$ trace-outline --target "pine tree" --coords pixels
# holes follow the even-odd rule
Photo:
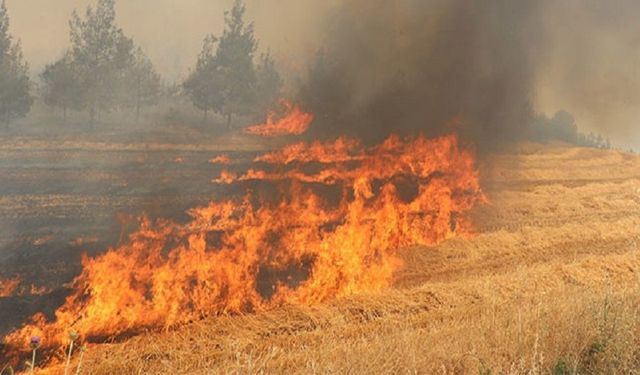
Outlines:
[[[98,113],[121,108],[135,108],[137,121],[143,106],[156,104],[162,88],[161,78],[148,58],[141,49],[136,47],[132,39],[127,37],[115,23],[115,0],[98,0],[95,8],[88,6],[83,18],[74,11],[69,23],[70,31],[71,49],[62,59],[46,66],[41,75],[44,88],[42,93],[44,101],[50,105],[63,108],[65,116],[68,108],[88,110],[93,125]]]
[[[214,49],[217,39],[214,35],[210,35],[205,38],[202,50],[198,57],[196,68],[190,74],[183,84],[184,90],[191,100],[194,106],[203,111],[203,120],[207,121],[207,115],[210,110],[217,112],[221,111],[223,103],[223,99],[222,74],[215,62],[215,53]]]
[[[225,116],[227,120],[227,127],[230,127],[233,115],[248,115],[255,109],[257,84],[256,71],[253,60],[255,51],[257,47],[252,24],[245,25],[244,19],[245,7],[241,0],[236,0],[230,12],[225,12],[225,27],[222,36],[218,39],[213,36],[209,36],[205,39],[202,51],[199,56],[196,67],[184,83],[183,87],[195,106],[204,111],[205,120],[208,111],[212,110]]]
[[[121,93],[127,78],[127,69],[132,64],[134,47],[132,40],[126,37],[121,29],[115,25],[115,0],[98,0],[95,11],[90,5],[87,9],[83,20],[75,11],[70,22],[72,51],[74,61],[78,69],[79,82],[83,89],[83,107],[89,110],[92,125],[99,110],[108,111],[120,105]]]
[[[137,48],[134,53],[132,62],[128,70],[128,76],[127,80],[129,87],[127,91],[129,95],[128,103],[135,108],[137,122],[139,119],[141,107],[156,104],[160,96],[162,88],[162,81],[160,75],[156,72],[154,67],[150,60],[144,53],[141,48]]]
[[[245,6],[241,0],[235,0],[231,11],[225,13],[225,29],[220,39],[215,58],[216,67],[221,71],[222,76],[223,98],[222,113],[227,119],[227,126],[231,127],[232,115],[245,115],[251,113],[255,99],[256,77],[253,58],[257,45],[254,35],[253,23],[245,24],[244,20]]]
[[[6,6],[5,1],[3,0],[0,6],[0,116],[5,123],[9,123],[12,119],[25,116],[29,111],[33,103],[33,99],[30,93],[30,87],[31,85],[28,74],[28,65],[24,60],[19,42],[13,43],[12,37],[9,33],[9,18]]]
[[[66,52],[62,58],[55,62],[46,66],[40,76],[42,83],[42,96],[44,103],[50,106],[63,109],[63,117],[66,121],[68,109],[80,109],[83,95],[77,74],[76,69],[71,52]]]
[[[281,95],[281,90],[283,85],[283,81],[277,69],[274,61],[269,52],[261,55],[259,62],[256,68],[256,76],[257,80],[256,87],[257,100],[256,101],[257,107],[263,115],[268,110],[275,106]]]

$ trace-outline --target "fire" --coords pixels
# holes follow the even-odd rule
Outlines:
[[[0,297],[8,297],[13,296],[18,288],[22,281],[20,277],[18,276],[10,279],[0,280]]]
[[[231,163],[231,159],[226,155],[218,155],[218,156],[211,158],[208,162],[212,164],[229,164]]]
[[[29,324],[4,338],[9,347],[22,349],[32,333],[44,337],[48,346],[64,344],[69,329],[74,328],[86,340],[102,339],[152,328],[167,328],[209,315],[258,311],[289,303],[312,304],[332,298],[387,288],[392,284],[394,274],[402,265],[400,249],[417,244],[436,244],[452,236],[470,234],[471,226],[465,215],[475,205],[484,200],[473,155],[459,147],[455,134],[432,139],[421,137],[403,140],[393,135],[380,145],[367,147],[354,140],[342,138],[330,143],[295,144],[256,158],[252,168],[242,173],[223,172],[220,182],[248,187],[244,197],[211,202],[207,205],[190,210],[191,221],[181,224],[166,220],[140,219],[140,228],[123,244],[95,257],[83,257],[83,272],[73,282],[74,290],[49,322],[40,314]],[[256,184],[274,186],[267,192],[255,189]]]
[[[268,112],[266,123],[251,126],[245,129],[245,133],[267,137],[286,135],[299,135],[306,132],[314,118],[313,114],[303,111],[299,105],[295,105],[286,100],[282,100],[281,104],[285,110],[285,114],[280,119],[276,120],[277,114],[273,111]]]
[[[31,286],[23,285],[23,277],[18,275],[10,279],[0,280],[0,298],[6,297],[19,296],[28,296],[43,295],[51,292],[51,289],[43,286],[37,286],[34,284],[29,285]]]
[[[28,291],[26,294],[28,295],[35,296],[39,296],[51,293],[52,289],[44,286],[37,286],[33,284],[31,284]]]

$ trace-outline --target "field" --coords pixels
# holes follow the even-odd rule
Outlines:
[[[37,118],[32,122],[4,130],[0,142],[0,281],[20,277],[28,290],[31,285],[47,291],[46,295],[33,296],[26,292],[19,296],[0,298],[0,335],[3,335],[37,311],[51,312],[62,302],[67,291],[63,285],[79,272],[81,253],[95,254],[117,244],[137,227],[137,218],[142,212],[154,217],[184,218],[186,209],[206,202],[225,192],[210,182],[219,172],[221,167],[208,162],[211,158],[223,153],[234,156],[243,157],[265,147],[251,139],[230,136],[222,137],[204,129],[172,125],[149,131],[148,126],[123,123],[120,127],[110,124],[108,132],[100,129],[78,138],[76,128],[55,124],[48,128],[36,125],[44,122]]]
[[[402,250],[405,267],[395,276],[394,287],[384,292],[348,297],[309,307],[293,305],[257,314],[212,317],[166,332],[152,332],[118,342],[88,345],[81,367],[90,374],[323,373],[631,373],[640,372],[640,252],[640,157],[613,151],[527,144],[484,158],[480,163],[482,184],[490,203],[474,210],[475,236],[451,239],[436,247],[416,247]],[[61,143],[26,141],[21,144],[14,139],[0,144],[2,184],[0,188],[0,263],[3,269],[40,281],[52,291],[46,296],[0,298],[0,330],[6,331],[38,309],[54,307],[65,291],[55,282],[68,279],[78,271],[80,250],[95,252],[119,241],[133,215],[144,210],[154,216],[178,217],[185,208],[200,204],[225,191],[216,191],[210,183],[218,170],[206,161],[224,151],[246,156],[264,144],[241,149],[233,141],[195,145],[157,144]],[[61,373],[60,366],[39,373]]]

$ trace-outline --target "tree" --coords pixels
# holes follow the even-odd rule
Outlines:
[[[162,89],[162,81],[160,76],[156,71],[149,59],[140,48],[137,48],[134,53],[132,62],[128,70],[128,77],[126,81],[130,87],[128,91],[131,105],[135,108],[136,114],[136,121],[139,121],[140,110],[142,106],[152,105],[157,103]]]
[[[62,108],[63,112],[63,118],[66,120],[68,109],[81,109],[81,100],[83,95],[71,52],[66,52],[62,58],[52,64],[48,64],[40,75],[42,83],[42,98],[47,105],[54,107]]]
[[[29,111],[33,103],[33,98],[30,93],[30,88],[31,84],[28,74],[28,65],[24,60],[19,42],[13,43],[12,37],[9,33],[9,18],[6,6],[5,1],[3,0],[0,6],[0,115],[5,123],[9,123],[12,119],[25,116]]]
[[[221,84],[222,79],[222,75],[216,64],[214,48],[217,41],[216,36],[210,35],[205,38],[202,50],[198,57],[196,68],[190,74],[183,84],[184,90],[191,100],[194,106],[203,111],[203,120],[207,120],[208,111],[212,110],[216,112],[220,112],[223,104],[223,88]]]
[[[245,115],[251,113],[255,106],[256,92],[256,73],[253,59],[257,44],[254,35],[253,24],[245,25],[244,19],[245,7],[241,0],[236,0],[230,12],[225,12],[225,28],[219,40],[213,36],[209,36],[205,39],[203,49],[199,56],[196,68],[184,83],[185,90],[196,107],[204,111],[206,117],[207,110],[213,110],[227,117],[227,126],[230,127],[233,115]],[[216,41],[218,45],[214,53]]]
[[[132,40],[126,37],[121,29],[115,25],[115,0],[98,0],[96,10],[88,6],[83,20],[74,10],[70,24],[70,29],[73,59],[78,69],[78,78],[83,91],[83,107],[89,110],[92,125],[99,110],[110,110],[116,107],[119,103],[120,94],[127,78],[127,68],[132,64],[134,46]]]
[[[253,58],[257,45],[254,35],[253,23],[245,25],[244,21],[245,7],[241,0],[235,0],[231,11],[225,13],[225,29],[220,39],[218,48],[215,57],[215,64],[221,72],[224,99],[221,113],[227,117],[227,127],[231,126],[232,115],[244,115],[250,113],[255,102],[255,96],[256,76],[254,67]]]
[[[261,55],[259,62],[256,69],[256,80],[257,108],[259,108],[263,114],[269,109],[275,106],[281,95],[281,91],[283,84],[282,78],[276,68],[275,63],[269,52]]]
[[[44,85],[43,98],[49,105],[62,107],[66,117],[67,108],[82,109],[88,110],[92,125],[99,111],[108,111],[122,107],[135,108],[137,121],[142,107],[156,103],[162,89],[161,79],[148,58],[141,49],[136,47],[132,39],[125,36],[122,30],[115,24],[115,0],[98,0],[96,7],[88,6],[83,18],[74,11],[69,23],[70,31],[71,49],[60,61],[47,65],[41,76]]]

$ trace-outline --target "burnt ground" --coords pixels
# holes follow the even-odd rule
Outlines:
[[[36,312],[52,313],[63,302],[67,291],[65,286],[81,271],[81,254],[96,254],[118,244],[137,226],[137,218],[142,214],[181,221],[187,218],[186,210],[228,193],[227,188],[213,184],[211,180],[217,177],[222,166],[209,163],[210,159],[223,153],[237,160],[249,160],[256,150],[255,139],[241,140],[236,136],[221,136],[209,133],[204,129],[170,129],[181,137],[173,137],[167,129],[150,133],[126,130],[89,136],[51,134],[47,135],[32,129],[0,132],[0,280],[20,276],[23,281],[21,296],[0,297],[0,337],[15,328]],[[33,295],[27,291],[33,285],[46,290],[42,295]]]

